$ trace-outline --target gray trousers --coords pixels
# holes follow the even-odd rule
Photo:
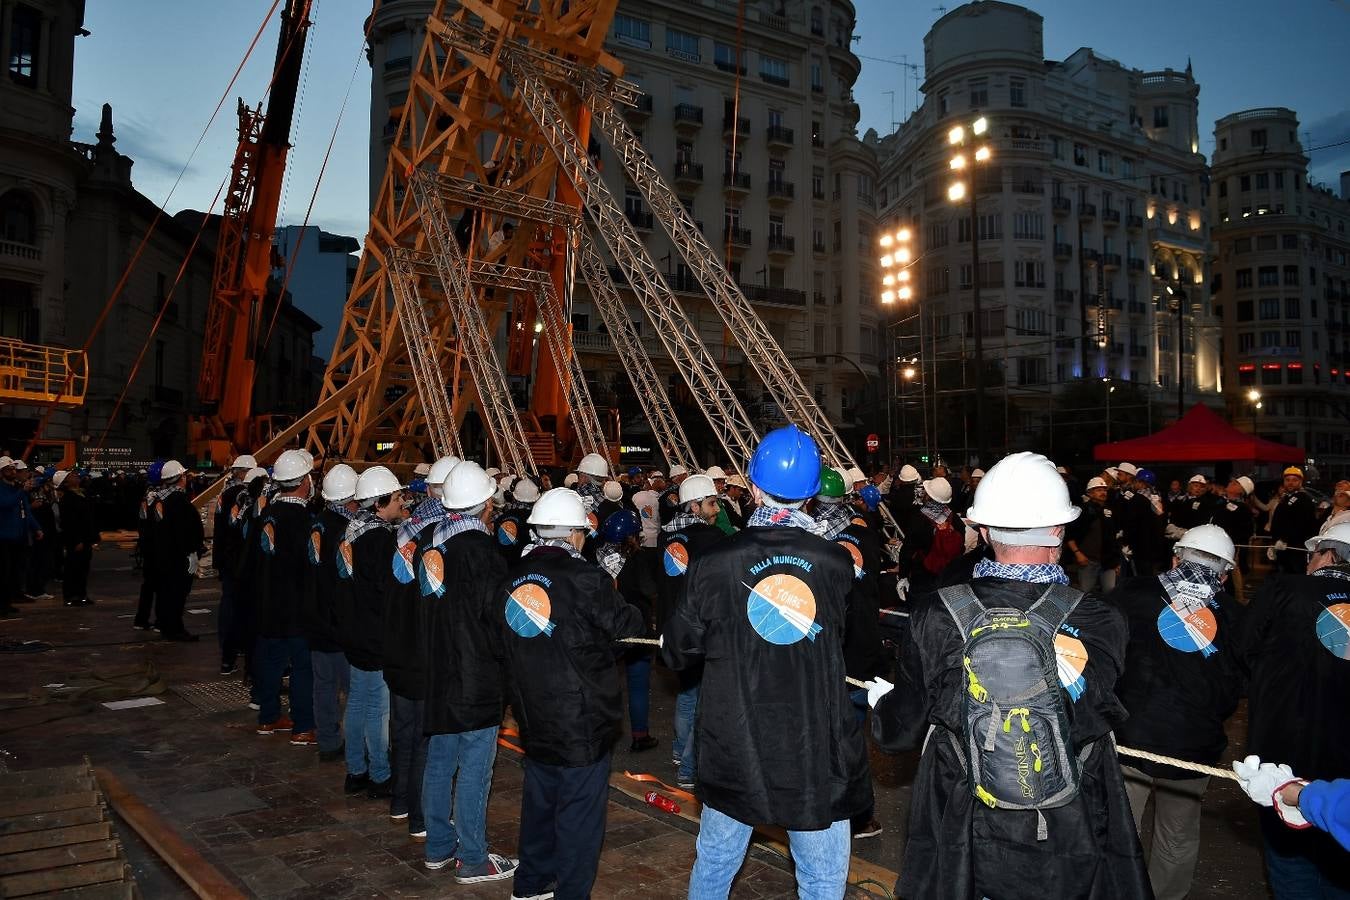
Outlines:
[[[1156,900],[1182,900],[1189,892],[1197,861],[1200,841],[1201,803],[1209,781],[1208,776],[1189,779],[1175,779],[1155,778],[1129,766],[1122,766],[1126,790],[1138,831],[1142,834],[1145,809],[1151,795],[1153,834],[1147,869]]]

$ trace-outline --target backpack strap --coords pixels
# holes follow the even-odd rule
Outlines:
[[[963,641],[967,640],[975,624],[988,611],[968,584],[958,584],[940,589],[938,593],[945,607],[957,625]]]
[[[1043,634],[1052,639],[1066,621],[1084,595],[1081,591],[1062,584],[1052,583],[1032,607],[1028,609],[1027,616]]]

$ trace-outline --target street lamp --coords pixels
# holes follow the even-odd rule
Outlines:
[[[958,124],[948,131],[948,145],[954,150],[948,167],[959,177],[947,188],[950,202],[957,203],[968,197],[970,212],[972,275],[972,309],[974,326],[975,382],[975,428],[977,461],[983,462],[985,447],[985,423],[983,413],[983,329],[980,288],[979,253],[978,187],[973,170],[977,164],[987,164],[992,155],[989,145],[980,143],[988,131],[988,120],[982,116],[973,121],[968,129]],[[969,186],[960,176],[971,169]]]
[[[1176,314],[1177,336],[1177,344],[1175,352],[1177,363],[1177,415],[1179,420],[1184,413],[1184,393],[1183,370],[1184,350],[1183,319],[1183,305],[1187,297],[1184,287],[1178,287],[1175,292],[1169,284],[1164,288],[1171,299]]]

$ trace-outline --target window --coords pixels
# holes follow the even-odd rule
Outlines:
[[[815,199],[824,199],[824,178],[825,176],[823,167],[812,167],[812,194]]]
[[[949,97],[947,91],[943,91],[938,94],[938,105],[939,117],[946,116],[950,110]]]
[[[970,109],[980,109],[988,106],[988,79],[984,78],[970,79]]]
[[[1266,129],[1252,129],[1250,133],[1250,144],[1252,148],[1263,148],[1267,146],[1267,133]]]
[[[1044,216],[1040,213],[1014,213],[1013,218],[1013,235],[1015,239],[1032,240],[1043,240],[1045,236],[1044,229]]]
[[[738,66],[736,50],[734,46],[714,41],[714,64],[720,71],[733,72],[739,70],[743,75],[745,70],[743,65]]]
[[[945,294],[949,292],[949,268],[941,263],[927,267],[926,274],[927,291],[928,295]]]
[[[724,207],[724,230],[740,229],[741,225],[741,208],[729,205]]]
[[[1287,286],[1298,286],[1299,282],[1299,267],[1296,265],[1287,265],[1283,267],[1283,283]]]
[[[1252,242],[1250,237],[1243,237],[1235,240],[1234,245],[1234,255],[1245,255],[1250,253],[1252,248]]]
[[[1277,385],[1281,384],[1281,366],[1278,364],[1266,364],[1262,366],[1261,377],[1261,385]]]
[[[1301,364],[1290,364],[1286,370],[1286,379],[1288,384],[1295,385],[1303,383],[1303,373]]]
[[[1249,352],[1255,347],[1255,335],[1250,332],[1243,332],[1238,334],[1238,348],[1239,352]]]
[[[819,219],[813,219],[812,230],[813,250],[820,252],[824,252],[826,248],[824,226],[823,220]]]
[[[696,35],[667,26],[666,31],[666,49],[669,54],[679,59],[687,61],[696,62],[700,60],[700,38]]]
[[[1263,266],[1258,268],[1258,285],[1264,287],[1278,286],[1279,282],[1279,269],[1275,266]]]
[[[1248,175],[1242,175],[1239,180],[1240,184],[1240,191],[1245,193],[1251,191],[1251,177]]]
[[[813,147],[823,147],[823,142],[821,131],[821,123],[814,119],[811,123],[811,142]]]
[[[1088,150],[1085,144],[1077,143],[1073,144],[1074,163],[1076,166],[1085,167],[1088,165]]]
[[[155,387],[164,387],[166,382],[166,342],[163,340],[156,340],[155,345],[155,361],[154,365]]]
[[[1152,107],[1153,125],[1154,128],[1164,128],[1168,127],[1169,121],[1169,108],[1164,105]]]
[[[1237,321],[1242,322],[1252,321],[1254,317],[1254,305],[1252,300],[1244,300],[1237,303]]]
[[[1221,180],[1218,185],[1218,197],[1222,199],[1228,197],[1227,180]]]
[[[928,227],[926,249],[935,249],[947,246],[949,240],[948,223],[931,223]]]
[[[1255,189],[1269,189],[1269,180],[1268,173],[1264,172],[1255,173]]]
[[[1019,383],[1023,385],[1040,385],[1047,383],[1047,367],[1045,357],[1018,357],[1018,375]]]
[[[823,83],[823,70],[822,63],[817,59],[813,59],[811,65],[811,90],[815,92],[823,92],[824,88]]]
[[[1297,330],[1290,330],[1285,332],[1285,346],[1295,348],[1301,347],[1301,336],[1302,332]]]
[[[825,32],[823,18],[823,13],[821,7],[812,7],[810,15],[810,26],[812,35],[823,36]]]
[[[1300,298],[1296,297],[1287,297],[1285,300],[1285,317],[1289,319],[1296,319],[1300,318]]]
[[[1042,288],[1045,286],[1043,262],[1031,260],[1020,260],[1014,262],[1014,278],[1015,286],[1020,287]],[[1021,311],[1017,314],[1021,317]]]
[[[859,174],[857,178],[857,198],[869,206],[873,204],[874,198],[873,194],[874,188],[874,184],[872,176],[868,174]]]
[[[1135,173],[1133,160],[1127,157],[1122,157],[1121,162],[1121,173],[1124,178],[1129,179],[1134,177]]]
[[[1263,349],[1280,347],[1280,332],[1275,330],[1265,330],[1260,333],[1260,345]]]
[[[1281,236],[1281,241],[1282,249],[1287,250],[1295,250],[1299,249],[1299,242],[1298,235],[1294,233],[1286,233]]]
[[[39,62],[39,52],[41,28],[41,16],[39,11],[20,5],[14,7],[11,16],[9,51],[7,65],[10,78],[14,83],[29,87],[36,87]]]
[[[1061,138],[1057,136],[1051,136],[1050,140],[1053,158],[1062,161],[1065,159],[1064,150],[1065,141]]]
[[[1255,247],[1258,252],[1267,251],[1274,251],[1277,247],[1277,242],[1275,234],[1263,234],[1256,237]]]
[[[651,27],[649,22],[638,18],[622,14],[616,14],[614,20],[614,33],[616,40],[620,43],[647,49],[651,48],[650,31]]]
[[[1110,174],[1114,174],[1114,167],[1113,156],[1110,152],[1104,151],[1098,151],[1098,168],[1099,172]]]
[[[1284,180],[1284,173],[1282,170],[1278,170],[1273,173],[1273,187],[1277,189],[1282,189],[1284,186],[1283,182]]]
[[[979,239],[984,240],[1002,238],[1002,232],[1001,213],[979,216],[980,228]],[[970,242],[970,218],[966,217],[958,221],[958,242]]]
[[[0,196],[0,239],[26,245],[37,245],[37,218],[36,209],[31,196],[26,192],[18,190],[11,190]]]
[[[786,87],[790,85],[788,64],[786,60],[761,54],[760,61],[760,73],[761,79],[768,83]]]
[[[1274,320],[1280,318],[1280,304],[1278,298],[1264,298],[1259,301],[1259,314],[1261,320]]]
[[[1009,102],[1011,107],[1018,108],[1024,108],[1026,105],[1026,78],[1012,77],[1009,81]]]
[[[769,217],[768,230],[768,234],[771,240],[776,239],[781,240],[784,236],[784,218],[779,215],[772,215]]]

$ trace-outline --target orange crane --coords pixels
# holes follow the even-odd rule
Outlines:
[[[273,237],[279,206],[311,8],[313,0],[287,0],[284,8],[267,110],[239,103],[239,141],[222,212],[198,386],[199,412],[189,424],[189,451],[198,459],[208,458],[217,466],[226,467],[236,454],[252,450],[269,440],[269,421],[253,414],[252,401],[257,362],[261,349],[268,282],[273,266]]]

